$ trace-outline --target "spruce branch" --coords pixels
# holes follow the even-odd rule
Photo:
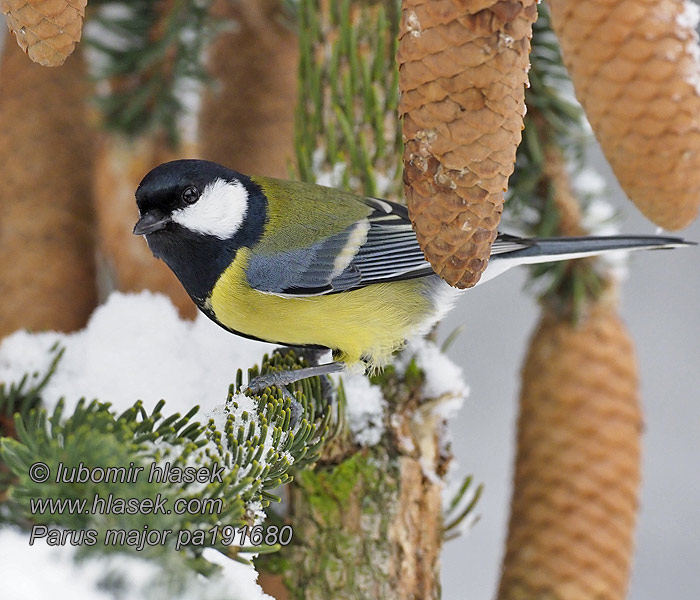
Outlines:
[[[108,403],[80,400],[72,414],[65,414],[65,402],[61,399],[50,414],[40,403],[38,395],[48,381],[61,355],[59,350],[46,375],[25,392],[27,376],[7,394],[0,387],[6,405],[31,402],[30,409],[14,413],[15,438],[0,438],[0,458],[12,477],[5,506],[9,521],[27,528],[37,525],[58,526],[71,530],[95,530],[103,540],[109,530],[140,531],[146,530],[201,532],[201,538],[189,538],[178,547],[191,567],[205,575],[215,568],[201,557],[203,548],[211,547],[236,560],[247,562],[241,553],[267,553],[279,550],[279,544],[261,543],[242,545],[230,533],[236,529],[257,524],[267,505],[280,499],[271,492],[317,460],[324,442],[337,433],[338,420],[332,400],[333,387],[314,378],[297,383],[294,394],[302,409],[297,424],[291,422],[290,400],[277,389],[249,397],[240,392],[243,376],[240,370],[225,402],[205,424],[196,419],[200,409],[196,405],[185,414],[166,414],[164,400],[148,411],[140,400],[118,415]],[[106,510],[97,499],[130,498],[156,503],[160,497],[171,507],[178,502],[217,509],[198,512]],[[248,376],[307,366],[294,352],[275,353],[250,370]],[[169,473],[184,473],[188,468],[218,469],[218,477],[200,483],[183,478],[153,479],[147,476],[154,469],[167,469]],[[175,539],[161,545],[142,548],[142,555],[166,564]],[[36,509],[42,501],[57,500],[84,502],[79,510]],[[44,463],[51,476],[39,483],[31,476],[35,464]],[[106,552],[130,552],[134,547],[117,544],[92,546]],[[118,467],[144,470],[125,484]],[[87,475],[88,469],[100,475],[96,478]]]
[[[457,492],[453,497],[444,513],[443,537],[445,541],[449,541],[458,537],[462,532],[465,523],[470,528],[479,518],[474,516],[474,510],[483,492],[483,483],[473,487],[473,475],[468,475],[463,481]]]
[[[208,14],[213,0],[173,0],[162,4],[144,0],[134,0],[127,4],[113,0],[95,0],[97,9],[86,26],[85,39],[91,50],[92,75],[98,91],[95,101],[102,114],[104,128],[132,137],[148,132],[163,132],[170,144],[175,145],[178,140],[178,122],[193,107],[187,106],[186,96],[194,93],[191,88],[209,81],[204,62],[204,50],[226,23],[217,22]]]
[[[326,7],[318,0],[300,0],[293,9],[299,20],[300,58],[299,74],[300,84],[296,116],[295,149],[298,172],[300,179],[343,188],[373,196],[396,198],[401,198],[401,131],[395,116],[398,109],[398,70],[395,58],[397,43],[399,0],[353,3],[346,0],[331,0]]]
[[[540,3],[538,20],[534,23],[531,54],[530,86],[526,91],[525,98],[528,109],[524,122],[523,140],[517,151],[515,171],[511,178],[507,206],[508,218],[519,223],[528,234],[543,237],[585,235],[581,222],[581,209],[594,198],[576,195],[571,181],[584,169],[585,153],[590,137],[583,112],[573,96],[573,88],[564,65],[556,38],[551,29],[549,10],[546,5]],[[576,322],[591,302],[598,298],[606,286],[606,275],[591,258],[563,263],[546,263],[530,267],[531,280],[539,284],[539,296],[558,312],[569,314]]]

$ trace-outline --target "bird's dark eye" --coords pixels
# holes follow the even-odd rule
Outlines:
[[[191,204],[197,201],[199,197],[199,190],[193,186],[188,186],[182,193],[182,200],[187,204]]]

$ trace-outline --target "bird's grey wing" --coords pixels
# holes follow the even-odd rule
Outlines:
[[[426,259],[418,243],[405,206],[380,200],[373,200],[375,209],[370,218],[371,226],[365,243],[358,251],[351,265],[360,271],[363,285],[385,281],[393,281],[431,275],[435,273],[432,267]],[[533,244],[530,240],[506,234],[499,234],[491,247],[491,257],[502,256],[525,249]]]
[[[341,232],[317,242],[307,248],[273,253],[252,252],[247,270],[248,281],[252,287],[261,291],[283,296],[309,296],[335,293],[359,288],[369,285],[433,275],[434,271],[419,246],[405,206],[391,202],[367,197],[364,201],[371,210],[367,217],[360,219]],[[528,240],[500,233],[492,247],[492,256],[499,257],[528,248],[532,243]]]
[[[369,224],[366,220],[360,220],[339,233],[320,240],[307,247],[278,252],[262,252],[252,248],[246,271],[248,282],[253,288],[263,292],[286,296],[312,296],[336,291],[334,286],[345,289],[357,286],[362,278],[358,270],[348,268],[359,246],[365,239]]]
[[[350,266],[360,272],[362,285],[420,277],[434,274],[434,270],[426,259],[418,243],[405,206],[381,200],[367,199],[374,209],[369,218],[370,226],[365,243],[359,248]]]
[[[252,250],[246,271],[249,284],[254,288],[264,292],[285,296],[309,296],[333,293],[359,288],[375,283],[393,281],[433,274],[432,269],[420,249],[404,206],[377,199],[368,198],[364,200],[371,209],[367,217],[360,219],[341,232],[321,240],[306,248],[272,253]]]

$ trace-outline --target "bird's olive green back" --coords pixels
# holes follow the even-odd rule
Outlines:
[[[359,197],[346,191],[301,182],[285,181],[272,178],[255,176],[250,179],[261,188],[268,200],[268,220],[264,236],[255,247],[255,252],[269,254],[309,247],[316,243],[341,232],[372,213],[372,208]]]

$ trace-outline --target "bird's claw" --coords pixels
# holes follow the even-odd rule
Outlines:
[[[290,400],[290,425],[293,429],[297,424],[303,412],[303,407],[288,390],[285,386],[289,383],[284,376],[284,372],[273,372],[253,378],[242,390],[247,391],[254,395],[259,395],[267,388],[277,387],[281,392],[283,398]]]

